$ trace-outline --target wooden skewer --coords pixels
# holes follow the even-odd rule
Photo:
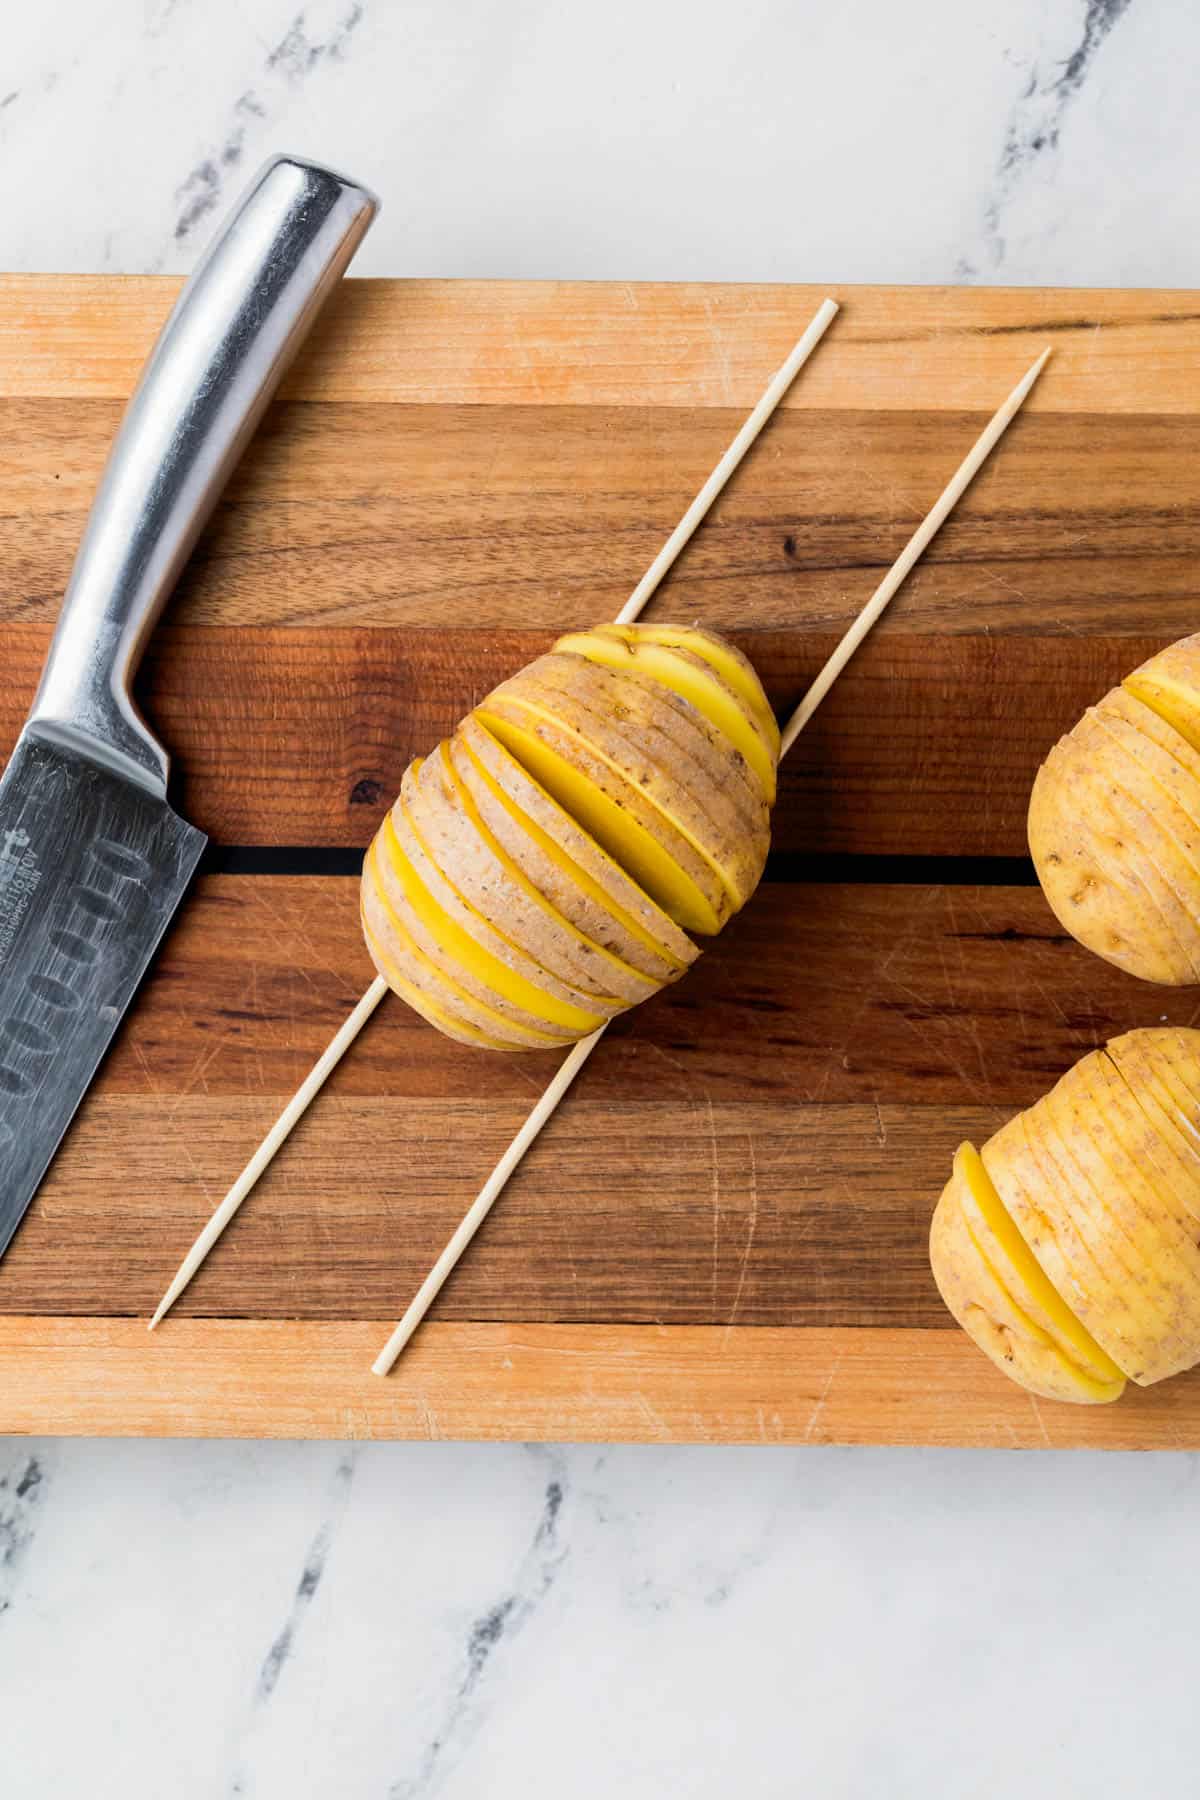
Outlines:
[[[616,618],[617,625],[635,621],[763,429],[838,311],[837,303],[827,298],[768,386],[747,419]]]
[[[384,978],[377,977],[355,1006],[196,1239],[183,1260],[148,1326],[153,1330],[187,1286],[243,1202],[352,1043],[390,989]]]
[[[984,430],[925,519],[814,680],[781,735],[781,756],[789,749],[951,511],[1019,409],[1051,354],[1047,347]],[[603,1034],[603,1026],[575,1046],[518,1133],[442,1253],[372,1367],[375,1374],[386,1376],[530,1145],[534,1141]]]
[[[960,499],[1022,405],[1051,354],[1051,347],[1046,348],[986,427],[934,505],[834,651],[791,716],[781,736],[781,757],[788,751]]]
[[[380,976],[369,987],[190,1248],[148,1325],[152,1332],[192,1280],[212,1248],[389,989]],[[617,617],[618,624],[636,619],[727,483],[839,311],[837,303],[827,297]],[[575,1046],[458,1229],[410,1308],[413,1330],[490,1207],[599,1037],[599,1032]],[[395,1343],[404,1322],[390,1341]]]

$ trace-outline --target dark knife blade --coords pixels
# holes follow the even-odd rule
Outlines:
[[[0,1256],[15,1232],[193,875],[207,838],[148,790],[77,755],[28,736],[21,738],[0,784]]]

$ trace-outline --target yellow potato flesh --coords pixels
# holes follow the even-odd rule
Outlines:
[[[710,899],[648,829],[534,730],[536,722],[551,723],[536,709],[522,707],[528,722],[491,708],[486,701],[476,711],[477,717],[544,789],[637,881],[656,903],[683,929],[707,935],[717,934],[724,921]],[[619,791],[629,785],[614,772]]]
[[[469,972],[474,979],[528,1014],[579,1035],[588,1034],[602,1022],[600,1014],[590,1014],[559,999],[527,980],[486,949],[437,902],[402,849],[389,813],[383,828],[385,853],[410,905],[450,961]]]
[[[679,963],[578,864],[506,794],[459,736],[449,749],[456,777],[465,786],[472,783],[499,811],[498,819],[509,826],[508,848],[515,862],[519,853],[513,846],[524,840],[526,858],[536,871],[538,856],[552,890],[550,897],[562,912],[572,906],[581,919],[596,922],[590,938],[599,930],[621,947],[609,950],[653,988],[676,978],[686,965]]]
[[[1142,1365],[1147,1333],[1152,1339],[1162,1323],[1152,1314],[1149,1320],[1129,1300],[1130,1289],[1136,1292],[1128,1266],[1115,1266],[1111,1246],[1102,1242],[1098,1252],[1092,1237],[1078,1229],[1078,1177],[1044,1110],[1035,1118],[1020,1113],[986,1143],[987,1166],[1009,1212],[1053,1284],[1110,1357],[1136,1379]],[[1091,1208],[1091,1196],[1084,1192],[1082,1203],[1085,1213]]]
[[[1200,751],[1200,633],[1169,646],[1130,674],[1122,683],[1125,690],[1139,700],[1175,729],[1193,749]]]
[[[658,984],[580,930],[540,891],[515,859],[511,858],[485,823],[465,783],[459,777],[447,744],[443,744],[435,755],[445,790],[503,875],[526,903],[530,929],[523,934],[523,944],[530,954],[537,954],[538,924],[544,922],[545,934],[562,935],[580,953],[570,966],[555,970],[567,980],[588,978],[589,983],[604,1001],[616,996],[614,1004],[625,1006],[650,996]],[[494,911],[516,915],[510,889],[502,886],[497,891]],[[537,957],[542,962],[548,953],[544,950]]]
[[[635,633],[638,641],[686,651],[707,661],[727,685],[737,693],[758,722],[774,762],[778,760],[782,735],[753,665],[728,642],[702,629],[640,623],[634,626],[604,625],[597,628],[599,634],[625,637]]]
[[[976,1217],[967,1211],[967,1223],[980,1249],[1017,1305],[1037,1322],[1066,1362],[1076,1364],[1076,1372],[1093,1383],[1117,1387],[1107,1398],[1116,1398],[1126,1382],[1122,1371],[1095,1340],[1047,1276],[1004,1205],[976,1148],[964,1143],[956,1154],[955,1169],[961,1176]]]
[[[649,803],[671,830],[679,833],[725,889],[735,909],[744,904],[758,882],[769,844],[770,807],[741,757],[709,722],[663,685],[633,669],[622,674],[578,656],[553,653],[536,661],[499,692],[545,709],[593,755],[624,778],[643,804]]]
[[[639,946],[678,975],[696,959],[699,950],[589,833],[588,833],[473,715],[461,724],[453,742],[467,754],[473,766],[525,836],[529,836],[558,870],[568,885],[617,921]],[[658,976],[661,971],[652,964],[650,972]]]
[[[410,1000],[413,992],[421,996],[421,1004],[411,1001],[430,1022],[441,1026],[442,1015],[489,1040],[490,1047],[509,1049],[560,1048],[566,1040],[560,1034],[539,1030],[507,1018],[457,982],[425,950],[414,934],[422,928],[414,920],[412,931],[400,912],[408,904],[402,895],[390,895],[380,864],[380,829],[366,856],[362,888],[363,925],[368,947],[380,973],[404,999]]]
[[[971,1338],[1005,1374],[1033,1393],[1052,1400],[1081,1404],[1102,1404],[1119,1397],[1124,1382],[1099,1378],[1082,1370],[1058,1345],[1049,1329],[1033,1315],[1036,1309],[986,1227],[979,1230],[968,1225],[967,1212],[971,1207],[958,1157],[953,1174],[939,1200],[930,1227],[930,1259],[937,1286],[950,1312]]]
[[[775,759],[757,721],[742,697],[723,680],[711,663],[680,647],[667,646],[629,636],[596,632],[566,635],[557,642],[555,651],[577,654],[620,672],[630,666],[662,684],[700,712],[735,748],[756,778],[769,805],[774,801],[776,789]]]
[[[361,922],[366,943],[377,968],[394,991],[415,1010],[446,1035],[475,1046],[499,1050],[517,1050],[520,1046],[490,1036],[446,1007],[440,1005],[427,993],[408,980],[400,970],[394,959],[387,954],[364,918]]]

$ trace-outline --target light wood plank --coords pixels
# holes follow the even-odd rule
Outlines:
[[[308,398],[442,404],[750,406],[830,289],[804,286],[586,282],[352,281],[344,283],[290,380],[288,392]],[[844,308],[829,341],[784,405],[802,408],[857,407],[909,411],[918,392],[940,410],[990,410],[1047,341],[1071,353],[1071,368],[1054,367],[1028,403],[1033,411],[1195,412],[1194,372],[1200,352],[1200,314],[1193,291],[850,286],[833,289]],[[180,285],[171,277],[11,275],[0,277],[0,395],[126,398]]]
[[[389,1326],[383,1321],[320,1324],[169,1321],[152,1339],[140,1321],[0,1318],[0,1432],[144,1435],[804,1444],[917,1444],[1015,1448],[1197,1449],[1200,1445],[1200,1372],[1128,1394],[1113,1406],[1081,1407],[1040,1402],[1002,1377],[960,1332],[739,1329],[537,1325],[427,1324],[390,1378],[372,1376],[368,1366]]]

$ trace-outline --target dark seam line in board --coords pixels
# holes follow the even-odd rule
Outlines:
[[[942,886],[1037,886],[1037,879],[1029,857],[945,857],[933,855],[880,855],[837,853],[808,853],[792,851],[770,854],[763,879],[773,883],[814,884],[884,884]],[[200,863],[200,874],[359,877],[365,850],[352,846],[231,846],[210,843]]]
[[[1200,312],[1173,311],[1147,315],[1105,318],[1085,317],[1024,320],[991,325],[966,322],[916,334],[863,334],[857,340],[860,344],[885,345],[916,343],[932,343],[941,339],[1019,335],[1035,333],[1094,331],[1098,326],[1107,331],[1138,328],[1156,324],[1185,324],[1200,321]]]
[[[589,1318],[558,1311],[538,1313],[478,1311],[432,1315],[439,1323],[455,1326],[524,1324],[578,1329],[616,1327],[668,1332],[706,1328],[718,1333],[730,1330],[730,1323],[723,1318],[701,1317],[681,1319],[664,1324],[660,1316],[648,1308],[634,1316],[614,1316],[609,1312]],[[360,1323],[361,1318],[348,1310],[304,1312],[286,1310],[287,1300],[280,1299],[277,1310],[253,1311],[243,1305],[218,1308],[207,1302],[203,1307],[177,1307],[172,1316],[192,1322],[237,1322],[298,1325],[331,1326]],[[955,1320],[944,1307],[928,1319],[913,1317],[912,1309],[884,1317],[882,1323],[864,1324],[849,1305],[813,1329],[843,1329],[866,1332],[885,1331],[959,1330]],[[49,1323],[58,1320],[101,1322],[146,1321],[146,1312],[139,1308],[83,1310],[73,1306],[38,1312],[0,1310],[0,1320],[27,1319]],[[764,1314],[756,1324],[799,1332],[809,1327],[795,1316],[781,1318]],[[863,1110],[864,1102],[824,1102],[833,1113],[840,1108]],[[757,1322],[739,1317],[732,1329]],[[883,1317],[882,1309],[876,1309],[874,1317]]]

